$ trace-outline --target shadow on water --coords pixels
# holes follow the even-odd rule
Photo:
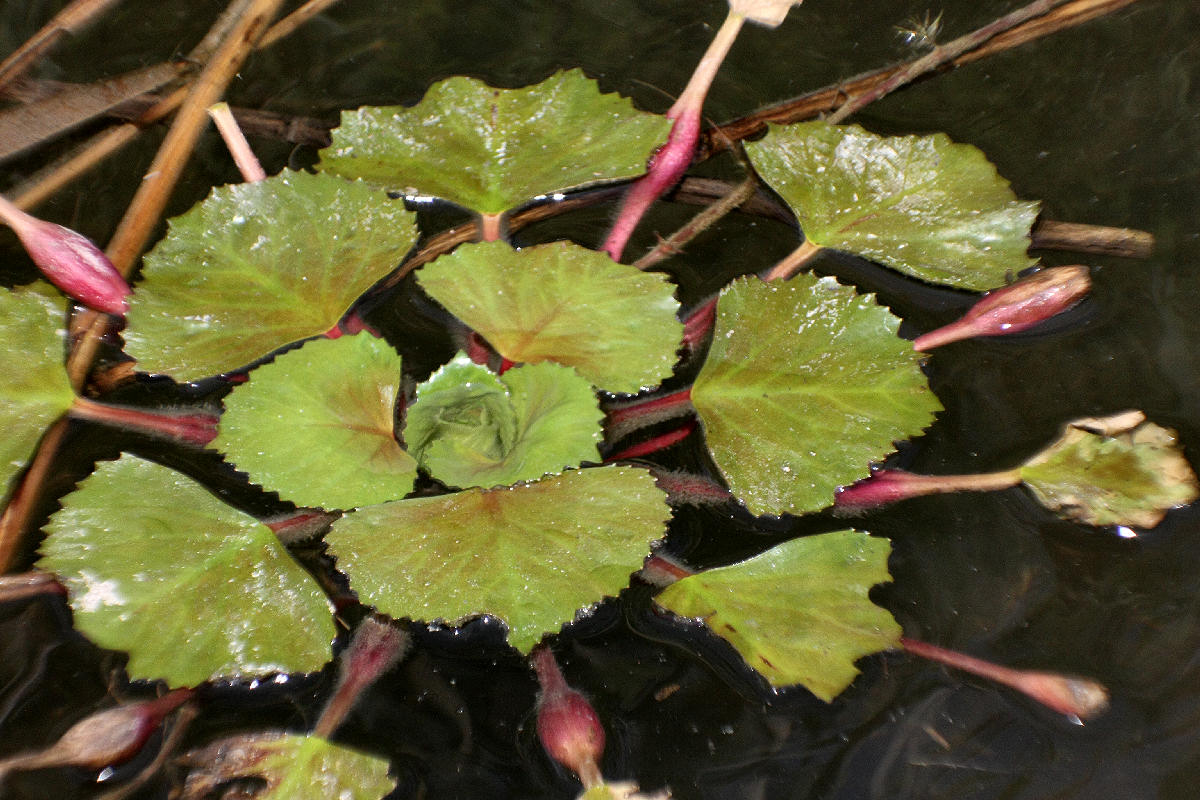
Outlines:
[[[654,612],[646,590],[634,587],[570,627],[557,648],[568,680],[588,693],[610,732],[603,770],[613,778],[636,777],[646,790],[669,785],[678,798],[1010,799],[1192,798],[1200,776],[1200,507],[1172,512],[1160,527],[1133,539],[1060,521],[1018,490],[913,500],[855,522],[893,540],[892,583],[874,591],[911,635],[1004,663],[1094,676],[1110,686],[1111,712],[1081,727],[1002,689],[895,653],[863,659],[859,679],[830,705],[799,689],[773,694],[722,644]],[[1135,407],[1178,431],[1192,464],[1200,463],[1200,73],[1200,7],[1190,0],[1144,0],[1110,17],[919,84],[869,108],[856,121],[879,133],[942,132],[982,148],[1021,197],[1042,199],[1047,218],[1148,229],[1160,244],[1150,260],[1092,259],[1095,297],[1072,324],[1008,339],[954,344],[929,362],[930,382],[947,410],[901,457],[913,470],[952,473],[1008,467],[1048,442],[1065,420]],[[563,0],[449,4],[435,0],[344,2],[247,65],[231,90],[231,103],[333,121],[343,107],[416,102],[431,82],[458,73],[517,87],[575,65],[649,110],[665,111],[725,12],[720,0]],[[399,798],[568,798],[577,784],[544,756],[531,725],[537,682],[487,618],[453,631],[420,632],[413,655],[374,688],[337,738],[391,759]],[[809,0],[778,31],[746,30],[716,81],[707,114],[719,122],[912,53],[894,27],[932,8],[917,2],[823,3]],[[124,657],[99,651],[74,633],[62,602],[42,599],[0,605],[0,756],[49,741],[104,699]],[[209,0],[127,0],[97,27],[62,46],[36,73],[41,78],[84,81],[151,63],[189,48],[223,4]],[[795,230],[779,223],[730,218],[671,262],[685,302],[698,302],[734,275],[761,269],[795,245]],[[235,729],[310,726],[331,680],[325,673],[266,690],[215,686],[189,738],[194,744]],[[39,212],[105,242],[162,134],[156,130],[122,157],[59,194]],[[732,561],[826,520],[757,522],[729,510],[680,512],[670,542],[707,565]],[[218,184],[238,180],[219,140],[210,134],[202,142],[170,211],[180,213]],[[60,769],[11,778],[9,797],[63,799],[98,795],[93,774]],[[62,4],[41,0],[0,5],[0,51],[8,52]],[[939,6],[946,40],[1011,9],[1012,2],[951,0]],[[591,244],[603,238],[611,206],[524,231],[529,241],[566,235]],[[881,296],[913,324],[928,325],[947,307],[879,285]],[[313,148],[263,140],[253,142],[269,171],[313,162]],[[408,328],[408,347],[432,370],[448,346],[426,321]],[[81,464],[115,455],[119,443],[84,429],[71,441]],[[667,205],[644,224],[633,246],[646,246],[692,212]],[[818,268],[870,287],[872,266],[830,257]],[[3,237],[4,275],[20,283],[32,274],[9,236]],[[49,157],[43,152],[5,166],[5,186],[18,181]],[[428,309],[380,310],[387,327],[403,326]],[[236,502],[273,504],[229,480]],[[169,786],[160,781],[136,796],[166,798]],[[60,497],[79,475],[64,474],[52,487]],[[1050,253],[1047,263],[1078,263],[1077,255]],[[685,463],[703,460],[684,445],[674,457]]]

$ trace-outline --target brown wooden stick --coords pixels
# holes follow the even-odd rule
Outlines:
[[[120,0],[75,0],[57,14],[33,36],[0,63],[0,89],[19,77],[64,35],[77,33]]]
[[[702,134],[702,150],[709,152],[725,147],[725,141],[740,141],[763,131],[769,123],[787,124],[814,118],[839,107],[849,98],[867,93],[921,59],[886,67],[808,93],[788,101],[761,109],[751,114],[721,125]],[[1037,18],[1032,19],[994,36],[991,40],[940,65],[934,69],[954,68],[1043,37],[1124,8],[1138,0],[1072,0]]]
[[[1154,253],[1155,241],[1153,234],[1135,229],[1090,225],[1039,219],[1033,228],[1031,248],[1036,249],[1064,250],[1082,253],[1140,259],[1147,259]]]
[[[14,492],[0,519],[0,573],[7,573],[14,567],[34,505],[39,498],[40,492],[69,423],[64,415],[50,426],[40,441],[28,471]]]
[[[13,158],[44,142],[55,138],[105,113],[111,108],[128,99],[162,87],[184,74],[190,68],[184,63],[162,63],[93,84],[77,85],[49,97],[0,112],[0,161]]]
[[[72,181],[80,177],[136,139],[144,128],[167,116],[179,107],[188,91],[187,87],[181,87],[160,100],[134,121],[113,126],[85,142],[79,147],[35,173],[11,190],[14,204],[27,211],[43,202]]]
[[[157,154],[106,250],[109,259],[124,277],[130,275],[157,222],[208,119],[207,108],[217,101],[277,12],[284,0],[250,0],[199,77],[181,106]],[[73,386],[81,387],[97,352],[101,335],[108,324],[107,316],[88,311],[81,314],[73,327],[74,331],[87,330],[68,358],[67,371]]]
[[[274,24],[263,36],[258,44],[258,49],[264,49],[269,47],[290,34],[321,12],[336,4],[339,0],[309,0],[305,4]]]

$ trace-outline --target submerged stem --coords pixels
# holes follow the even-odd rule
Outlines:
[[[1091,679],[1062,675],[1056,673],[1013,669],[908,637],[901,637],[900,642],[906,651],[918,656],[959,669],[1017,690],[1055,711],[1073,716],[1080,720],[1091,718],[1103,712],[1108,707],[1108,692],[1103,685]]]
[[[820,254],[823,248],[806,239],[800,246],[770,269],[764,278],[767,282],[790,278],[805,267]]]

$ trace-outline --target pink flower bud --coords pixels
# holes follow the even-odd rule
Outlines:
[[[27,770],[63,766],[74,766],[86,769],[99,769],[107,766],[121,764],[136,755],[164,718],[194,695],[192,689],[179,689],[153,700],[138,702],[103,710],[81,720],[70,728],[51,746],[42,750],[15,756],[0,763],[0,774],[12,770]]]
[[[71,297],[94,309],[116,315],[124,315],[128,310],[127,296],[131,293],[128,285],[102,251],[87,238],[68,228],[38,219],[26,213],[4,198],[0,198],[0,219],[14,230],[28,254],[49,281]]]
[[[598,766],[605,744],[605,732],[594,709],[583,695],[566,684],[552,653],[548,648],[540,647],[533,654],[534,665],[542,690],[537,709],[537,730],[539,738],[548,754],[557,762],[570,769],[579,777],[586,789],[602,782]]]
[[[996,336],[1025,330],[1077,304],[1090,290],[1089,269],[1083,266],[1067,266],[1044,269],[1005,287],[988,292],[959,320],[918,337],[913,343],[914,349],[924,351],[958,340],[980,336]]]

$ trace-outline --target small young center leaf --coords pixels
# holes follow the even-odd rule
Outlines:
[[[902,631],[889,612],[871,603],[867,594],[873,585],[891,580],[887,567],[889,541],[846,530],[791,540],[745,562],[692,575],[669,586],[655,598],[658,604],[680,616],[699,619],[738,650],[747,663],[777,688],[800,683],[826,702],[838,695],[859,674],[854,662],[860,657],[896,646]]]
[[[404,497],[411,490],[416,474],[416,462],[395,439],[393,422],[401,371],[401,358],[385,340],[364,333],[332,339],[315,339],[252,371],[248,382],[237,387],[226,400],[218,436],[213,445],[255,481],[298,505],[343,510]]]
[[[926,281],[981,291],[1005,284],[1006,277],[1034,264],[1027,254],[1030,230],[1038,211],[1038,203],[1018,201],[1006,182],[976,147],[953,143],[946,135],[881,137],[856,126],[833,126],[821,121],[771,127],[768,137],[745,146],[756,169],[791,207],[809,244],[856,254]]]
[[[358,510],[338,520],[325,539],[362,601],[393,617],[454,624],[485,614],[498,617],[508,624],[510,644],[527,654],[545,634],[556,632],[580,611],[623,589],[648,554],[651,541],[662,536],[669,513],[664,494],[646,471],[627,467],[604,467],[570,471],[529,484],[399,501]]]
[[[48,425],[71,407],[75,396],[63,366],[64,346],[65,307],[61,296],[44,284],[36,284],[30,287],[4,292],[0,304],[0,341],[4,342],[0,355],[0,429],[0,495],[25,464]]]
[[[1182,454],[1175,433],[1145,420],[1139,411],[1108,418],[1080,420],[1069,424],[1060,438],[1018,469],[1020,476],[1042,504],[1067,518],[1093,525],[1128,525],[1144,528],[1154,528],[1169,509],[1194,502],[1200,494],[1196,475]],[[1121,422],[1115,426],[1103,424],[1113,420]]]
[[[341,126],[333,132],[332,145],[323,151],[320,169],[353,178],[362,178],[391,190],[437,196],[484,214],[499,214],[532,198],[601,181],[630,178],[641,174],[656,146],[665,138],[670,124],[663,117],[636,110],[627,99],[602,92],[577,69],[554,74],[539,84],[521,89],[496,89],[470,77],[452,77],[434,85],[415,107],[367,107],[343,113]]]
[[[894,441],[918,434],[941,408],[919,367],[919,357],[895,334],[899,320],[873,300],[829,279],[803,274],[787,282],[767,284],[753,277],[737,280],[722,292],[710,353],[692,388],[691,399],[703,422],[706,441],[731,490],[756,514],[806,513],[831,505],[835,488],[867,476],[869,463],[890,453]]]
[[[467,245],[421,269],[418,283],[439,303],[482,336],[508,361],[531,363],[549,360],[571,366],[595,385],[608,391],[632,393],[658,384],[671,373],[683,332],[671,283],[661,274],[645,272],[613,261],[604,254],[565,241],[515,250],[503,242]]]
[[[600,422],[603,416],[590,383],[577,375],[573,369],[552,363],[517,366],[498,376],[461,354],[417,388],[416,400],[408,410],[404,439],[424,468],[448,485],[464,487],[488,487],[536,479],[588,461],[600,461],[597,446],[602,437]]]
[[[146,258],[145,276],[133,298],[126,338],[128,353],[138,359],[141,369],[170,375],[179,380],[192,380],[237,369],[289,343],[329,331],[362,293],[396,267],[416,240],[415,215],[378,188],[325,175],[285,172],[263,181],[216,188],[206,200],[171,222],[167,235]]]
[[[258,676],[273,672],[312,672],[329,660],[334,628],[330,604],[309,574],[298,565],[266,525],[226,505],[190,479],[163,467],[127,454],[114,462],[104,462],[62,501],[62,509],[51,517],[38,568],[56,572],[69,591],[76,627],[99,646],[129,652],[128,672],[135,679],[163,679],[173,686],[193,686],[213,678]]]

